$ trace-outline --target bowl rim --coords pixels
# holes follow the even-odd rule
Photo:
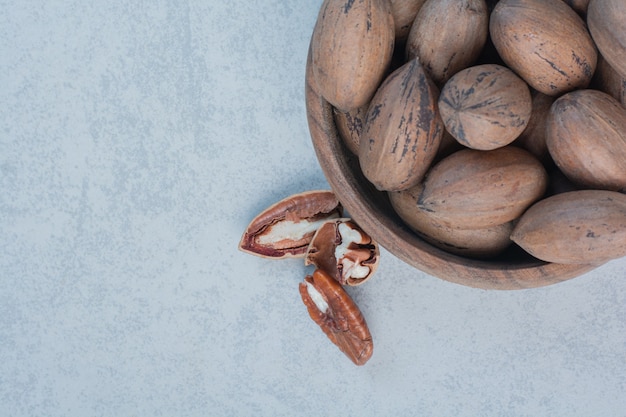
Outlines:
[[[505,290],[536,288],[555,284],[581,275],[599,266],[599,264],[559,264],[543,262],[529,256],[529,262],[510,264],[501,261],[489,261],[466,258],[446,252],[424,241],[408,228],[398,217],[392,218],[384,207],[385,202],[381,198],[375,199],[373,195],[378,192],[364,178],[358,167],[358,160],[347,148],[341,139],[334,121],[333,106],[323,98],[316,86],[311,67],[311,45],[309,45],[309,52],[306,65],[305,88],[306,114],[311,138],[318,162],[331,188],[348,213],[359,225],[366,232],[390,253],[408,264],[426,273],[449,282],[475,288]]]

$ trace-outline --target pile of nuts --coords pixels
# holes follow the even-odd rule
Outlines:
[[[537,259],[554,263],[597,264],[626,255],[626,17],[625,0],[324,0],[311,39],[310,63],[312,77],[321,96],[332,105],[339,136],[356,156],[365,178],[385,194],[402,221],[424,240],[448,252],[471,258],[493,258],[515,244]]]
[[[392,206],[408,227],[431,244],[451,253],[472,258],[493,258],[514,243],[536,258],[547,262],[595,264],[626,255],[626,30],[626,0],[324,0],[311,40],[311,72],[318,91],[332,106],[337,129],[347,148],[358,157],[360,167],[367,180],[387,195]],[[353,221],[343,216],[343,208],[332,191],[312,191],[288,197],[263,211],[248,225],[239,246],[242,251],[266,258],[301,257],[316,268],[298,287],[310,317],[318,324],[331,341],[357,365],[365,364],[373,354],[372,338],[362,313],[343,287],[365,283],[378,268],[379,246]]]
[[[360,310],[342,286],[358,286],[369,280],[376,270],[379,262],[379,246],[360,227],[349,218],[343,217],[343,207],[332,192],[322,190],[306,192],[290,196],[269,207],[252,220],[241,238],[239,250],[268,259],[282,259],[290,257],[304,258],[305,265],[314,265],[315,273],[306,276],[299,286],[299,292],[311,318],[318,324],[331,341],[357,365],[363,365],[369,360],[373,352],[373,341],[366,322]]]

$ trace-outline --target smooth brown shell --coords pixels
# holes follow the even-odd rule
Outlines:
[[[472,229],[490,227],[514,220],[522,214],[524,210],[543,195],[547,186],[547,173],[541,163],[530,153],[522,149],[510,146],[490,151],[482,151],[467,149],[456,152],[442,160],[429,171],[424,181],[424,188],[418,200],[418,205],[447,227],[468,228]]]
[[[396,41],[404,41],[408,36],[412,25],[419,10],[426,0],[390,0],[392,13],[394,20],[395,33]]]
[[[545,261],[566,264],[603,263],[609,260],[626,256],[626,195],[616,192],[601,190],[581,190],[556,195],[542,200],[530,207],[520,219],[511,236],[512,240],[532,255]]]
[[[426,241],[450,253],[472,258],[486,259],[496,256],[508,248],[511,243],[510,234],[513,229],[513,222],[480,229],[463,229],[445,226],[427,211],[419,206],[418,202],[423,186],[420,184],[407,190],[388,193],[391,204],[396,212],[410,228]]]
[[[406,53],[407,59],[419,58],[427,73],[437,86],[441,86],[457,72],[471,65],[479,56],[487,40],[488,30],[489,14],[485,0],[427,0],[418,12],[408,37],[406,45]]]
[[[366,123],[362,134],[358,156],[361,168],[367,179],[379,190],[393,191],[409,188],[420,181],[437,153],[443,132],[443,125],[437,107],[438,90],[428,77],[417,59],[413,59],[391,74],[383,83],[372,100],[366,118]]]
[[[490,150],[505,146],[514,141],[526,127],[530,119],[532,108],[531,94],[526,83],[507,68],[496,64],[483,64],[464,69],[453,76],[444,86],[438,100],[440,114],[446,129],[463,145],[473,149]]]
[[[499,54],[507,65],[535,89],[545,94],[555,96],[571,90],[588,86],[596,67],[597,55],[596,49],[583,20],[575,11],[561,0],[501,0],[493,10],[490,20],[490,30],[491,38]]]
[[[626,109],[614,98],[607,94],[596,90],[586,89],[568,93],[556,100],[551,107],[546,127],[547,147],[554,161],[564,174],[574,182],[587,187],[618,191],[626,189]]]
[[[367,104],[380,84],[391,61],[394,47],[394,27],[389,0],[362,0],[354,1],[334,0],[325,0],[321,7],[313,32],[311,46],[313,73],[322,95],[337,108],[346,111],[358,108]]]
[[[626,2],[623,0],[590,0],[587,12],[587,21],[589,30],[598,49],[607,61],[621,76],[626,77]]]

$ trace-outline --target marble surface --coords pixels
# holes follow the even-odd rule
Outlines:
[[[0,402],[1,416],[456,416],[626,416],[626,257],[609,263],[588,274],[556,286],[513,292],[483,291],[455,285],[416,271],[383,250],[378,276],[350,292],[364,312],[375,340],[374,356],[364,367],[356,367],[339,352],[310,320],[298,293],[298,284],[311,269],[298,260],[269,261],[236,250],[246,224],[265,207],[292,193],[329,188],[312,151],[304,107],[304,69],[307,47],[321,1],[217,1],[92,2],[55,0],[0,3]]]

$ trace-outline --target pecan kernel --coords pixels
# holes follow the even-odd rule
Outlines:
[[[350,219],[346,218],[331,219],[319,227],[308,248],[305,259],[305,265],[313,264],[318,268],[326,271],[343,285],[353,286],[362,284],[372,276],[377,268],[379,260],[379,249],[377,243]]]
[[[307,276],[304,282],[300,283],[299,288],[301,296],[310,316],[320,327],[330,340],[349,358],[357,365],[364,365],[370,358],[373,352],[373,341],[366,322],[360,310],[342,286],[325,271],[317,269],[312,276]]]

